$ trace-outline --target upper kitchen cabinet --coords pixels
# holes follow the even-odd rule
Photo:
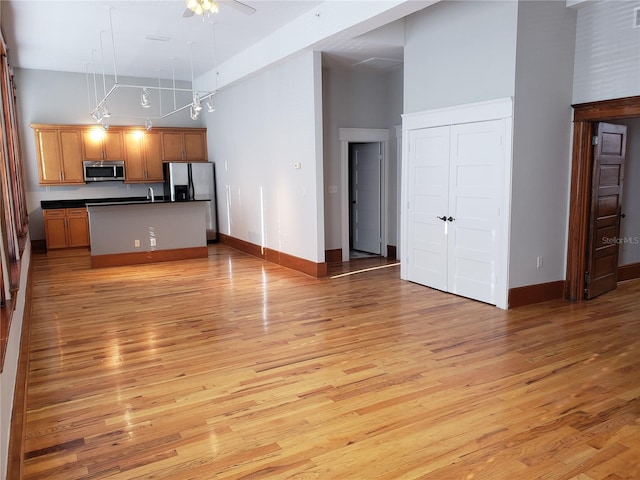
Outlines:
[[[100,127],[93,127],[93,128],[82,131],[82,140],[84,155],[84,160],[98,161],[107,160],[124,160],[124,150],[122,134],[121,130],[106,130]]]
[[[30,126],[34,129],[38,159],[39,181],[40,185],[71,185],[84,184],[82,146],[80,129],[70,128],[58,128],[54,126],[38,125],[33,124]]]
[[[163,169],[162,165],[160,133],[156,132],[144,132],[140,130],[124,131],[125,155],[125,183],[159,183],[163,182]]]
[[[206,129],[165,129],[161,132],[162,150],[162,159],[164,162],[173,161],[183,161],[194,162],[201,161],[205,162],[208,161],[207,146]]]

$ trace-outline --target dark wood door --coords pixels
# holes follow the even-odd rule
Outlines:
[[[626,126],[603,123],[598,123],[597,128],[597,142],[594,147],[590,228],[587,249],[587,269],[585,281],[585,290],[586,298],[592,298],[615,289],[617,285],[617,275],[621,208],[626,147]]]

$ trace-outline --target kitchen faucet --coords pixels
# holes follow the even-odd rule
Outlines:
[[[153,204],[154,200],[154,192],[152,187],[148,187],[147,194],[147,200],[150,200]]]

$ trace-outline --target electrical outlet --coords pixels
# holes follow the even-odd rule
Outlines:
[[[134,247],[140,247],[140,240],[136,239],[135,241],[134,239]]]
[[[537,258],[536,267],[539,269],[543,267],[543,258],[542,256],[538,256]]]
[[[152,237],[150,239],[150,246],[156,246],[156,238]]]

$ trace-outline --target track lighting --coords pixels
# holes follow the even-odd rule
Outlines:
[[[196,109],[194,108],[194,104],[192,104],[190,108],[190,115],[192,120],[196,120],[198,119],[201,108],[200,106],[200,109]]]
[[[199,112],[202,110],[200,99],[196,97],[194,97],[193,104],[192,103],[193,109],[194,111]]]
[[[207,107],[207,111],[210,113],[215,111],[215,106],[214,106],[212,98],[208,98],[210,99],[206,102]]]
[[[103,126],[104,130],[108,130],[110,126],[108,123],[104,123]]]
[[[149,108],[151,105],[150,99],[150,95],[148,90],[146,87],[142,89],[140,96],[140,105],[144,108]]]
[[[191,42],[189,54],[191,67],[191,84],[189,88],[176,86],[175,71],[172,66],[172,86],[163,85],[159,77],[156,85],[132,84],[120,84],[116,73],[115,52],[114,56],[113,73],[114,84],[108,90],[104,66],[102,70],[102,79],[104,95],[100,100],[98,96],[99,92],[94,57],[95,51],[92,51],[93,77],[93,89],[90,84],[90,76],[89,72],[91,64],[87,64],[86,72],[88,97],[91,110],[89,114],[94,121],[107,129],[106,122],[112,118],[138,118],[142,121],[146,119],[144,124],[148,131],[151,127],[151,119],[163,119],[179,112],[190,111],[192,120],[197,120],[203,108],[202,102],[209,98],[215,92],[209,91],[199,91],[194,88],[193,49],[193,43]],[[111,112],[106,103],[118,90],[132,88],[133,111],[128,113]],[[207,8],[208,13],[218,8],[212,0],[187,0],[191,7]],[[173,101],[168,112],[164,107],[164,100],[172,93]],[[112,14],[113,6],[109,10],[109,17],[110,33],[113,41],[113,27]],[[139,107],[135,106],[135,92],[139,92]],[[211,103],[207,101],[207,111],[213,111],[214,109]],[[141,115],[138,108],[151,109]],[[94,104],[91,97],[91,91],[93,90]],[[158,92],[153,94],[153,101],[151,97],[151,91]],[[214,30],[214,45],[215,43],[215,28]],[[214,67],[215,65],[215,50],[214,52]]]
[[[150,119],[146,119],[145,122],[145,128],[148,132],[149,131],[152,129],[152,121]]]

